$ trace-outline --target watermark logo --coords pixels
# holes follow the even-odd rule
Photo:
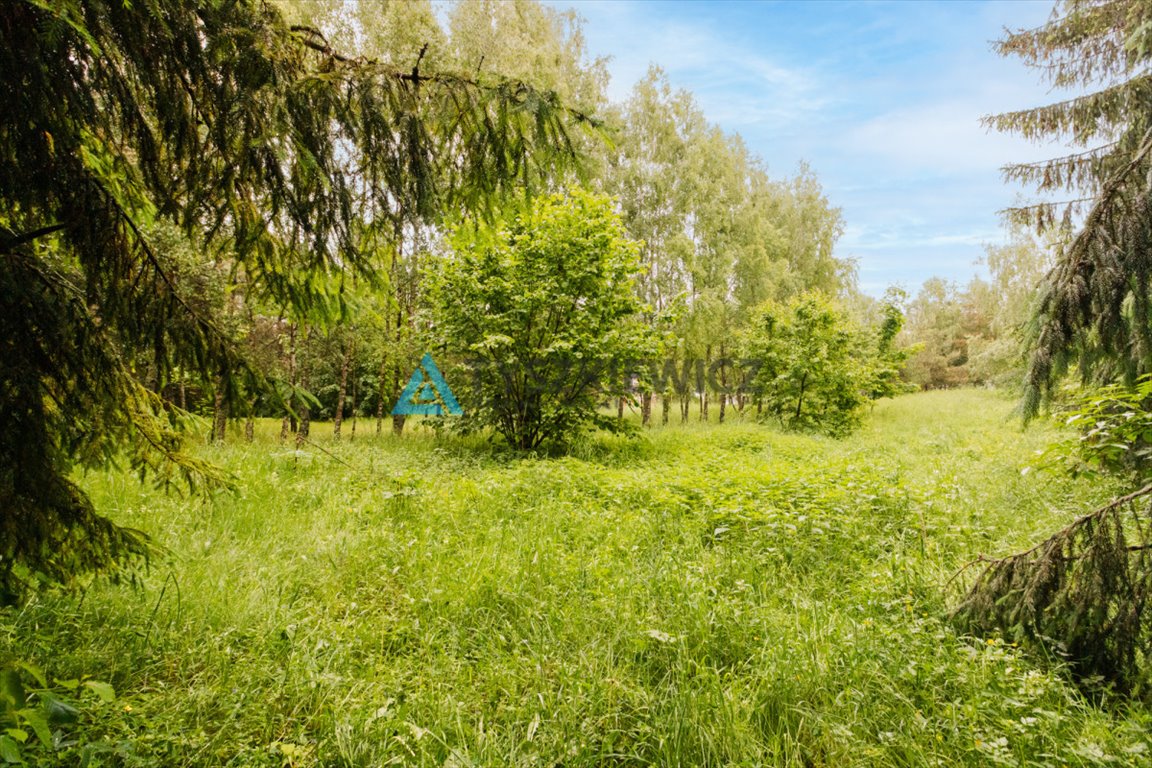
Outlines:
[[[490,385],[517,379],[520,392],[527,394],[570,394],[583,388],[609,390],[619,393],[712,393],[728,395],[748,395],[758,388],[758,381],[775,377],[774,368],[766,361],[758,358],[666,359],[605,358],[599,359],[552,357],[519,356],[515,360],[505,361],[476,357],[466,360],[461,375],[470,374],[476,387],[483,389],[485,381]]]
[[[392,411],[392,415],[433,415],[437,416],[450,415],[463,415],[463,411],[436,364],[429,353],[425,353],[419,364],[413,372],[398,401]]]

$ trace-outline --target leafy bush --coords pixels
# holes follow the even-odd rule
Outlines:
[[[763,306],[754,320],[745,341],[746,356],[760,365],[751,382],[751,389],[767,413],[777,418],[784,427],[841,435],[848,433],[860,423],[868,392],[874,386],[886,394],[888,388],[871,364],[871,342],[842,312],[832,300],[818,293],[807,293],[794,298],[785,305],[770,303]]]
[[[1065,423],[1079,431],[1077,437],[1056,444],[1045,453],[1049,463],[1060,465],[1074,476],[1082,474],[1108,474],[1121,477],[1139,486],[1152,481],[1152,377],[1144,377],[1133,387],[1114,385],[1088,391],[1076,398],[1066,413]]]
[[[537,199],[530,209],[503,220],[490,230],[464,226],[455,235],[455,254],[433,274],[437,332],[442,346],[460,359],[470,375],[457,391],[466,413],[464,429],[491,427],[516,449],[532,450],[547,442],[563,443],[588,426],[616,429],[619,423],[598,413],[599,403],[626,392],[625,374],[631,362],[642,357],[647,347],[642,327],[632,321],[642,308],[633,291],[633,278],[639,269],[636,243],[629,240],[609,198],[577,190]]]

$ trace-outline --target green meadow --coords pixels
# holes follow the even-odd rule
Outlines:
[[[861,430],[845,440],[788,434],[752,421],[655,427],[636,437],[589,438],[565,457],[526,458],[416,427],[402,437],[376,436],[363,420],[353,441],[333,442],[327,425],[314,426],[315,443],[298,452],[277,442],[278,424],[261,424],[251,445],[237,435],[200,453],[236,475],[236,490],[182,497],[143,486],[126,470],[84,476],[96,506],[119,523],[144,530],[165,547],[138,588],[95,583],[80,595],[41,594],[0,621],[0,654],[42,669],[50,689],[76,711],[54,731],[55,753],[28,743],[25,758],[48,765],[367,766],[1064,766],[1148,764],[1150,713],[1143,705],[1084,699],[1055,660],[1039,659],[1000,639],[961,637],[946,620],[964,582],[950,578],[976,556],[1016,552],[1114,495],[1117,487],[1028,468],[1060,433],[1048,423],[1021,428],[1011,400],[991,392],[963,390],[920,394],[879,402]]]

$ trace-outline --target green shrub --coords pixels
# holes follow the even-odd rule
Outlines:
[[[456,231],[454,256],[437,265],[432,275],[437,333],[441,344],[461,362],[468,374],[457,392],[465,410],[463,429],[492,428],[516,449],[533,450],[545,443],[565,443],[586,427],[619,428],[619,423],[598,413],[600,402],[626,393],[625,371],[648,350],[643,328],[634,321],[642,307],[634,295],[633,279],[639,268],[636,242],[629,240],[609,198],[577,190],[536,199],[530,209],[505,218],[489,230],[466,226]]]

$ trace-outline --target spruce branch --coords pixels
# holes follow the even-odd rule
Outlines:
[[[1140,686],[1152,637],[1152,618],[1144,612],[1152,589],[1152,508],[1145,500],[1152,495],[1152,483],[1081,516],[1045,540],[1022,552],[997,559],[981,555],[955,572],[949,584],[974,565],[985,565],[950,617],[963,630],[980,636],[998,632],[1065,659],[1080,682],[1102,680],[1125,694]]]

